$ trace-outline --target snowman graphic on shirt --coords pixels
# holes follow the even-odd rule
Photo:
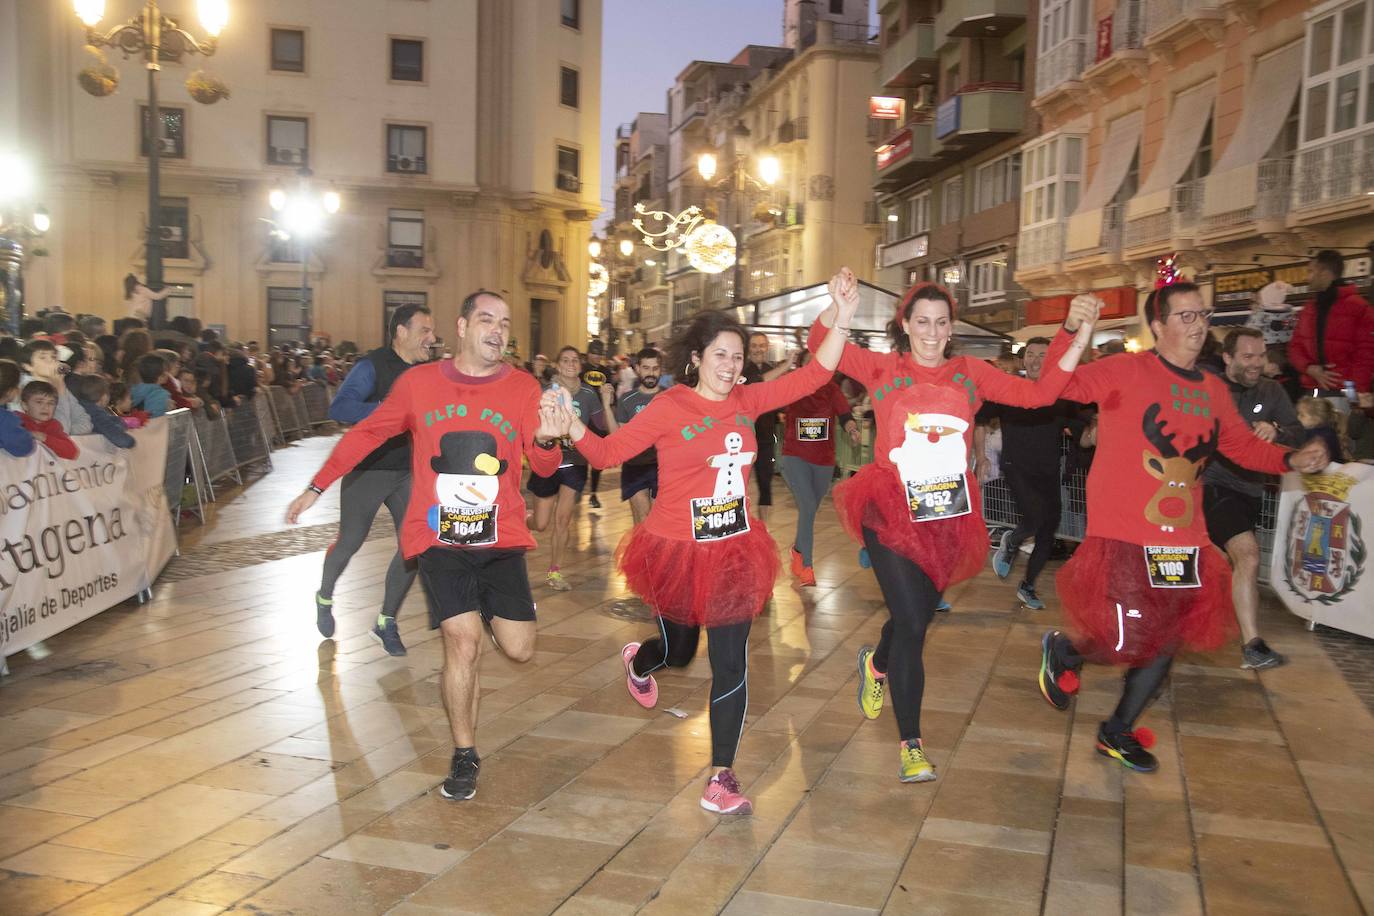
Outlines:
[[[495,544],[498,538],[497,523],[500,476],[507,468],[508,462],[497,458],[496,438],[484,431],[447,432],[440,440],[440,454],[431,458],[431,468],[435,473],[435,495],[438,502],[428,511],[428,523],[440,542],[454,546],[484,546]]]
[[[724,452],[709,457],[706,463],[717,471],[713,495],[691,500],[693,538],[699,541],[718,540],[747,532],[749,528],[746,491],[743,470],[755,460],[756,452],[743,452],[744,438],[737,432],[729,432],[724,438]]]
[[[904,486],[913,521],[927,521],[964,515],[971,511],[967,478],[967,450],[963,435],[969,427],[968,421],[950,414],[909,412],[903,424],[904,437],[901,445],[890,450],[888,457],[896,466]]]

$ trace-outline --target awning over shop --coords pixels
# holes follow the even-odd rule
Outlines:
[[[1118,193],[1136,154],[1143,128],[1143,111],[1138,110],[1118,118],[1111,122],[1099,156],[1097,169],[1080,199],[1077,207],[1068,220],[1065,247],[1065,251],[1080,251],[1097,247],[1100,243],[1103,214],[1103,209]]]
[[[802,337],[819,314],[831,304],[827,284],[816,284],[784,291],[745,302],[731,308],[741,323],[749,327],[776,333],[793,333]],[[860,280],[860,304],[851,327],[852,331],[868,338],[871,348],[878,351],[887,350],[886,326],[893,318],[900,295]],[[997,355],[1009,338],[993,330],[965,320],[956,320],[953,338],[959,352],[970,356],[993,357]]]
[[[1278,137],[1297,95],[1302,78],[1302,42],[1298,41],[1257,60],[1246,95],[1240,125],[1207,180],[1203,213],[1207,216],[1249,208],[1255,205],[1258,195],[1260,161]]]
[[[1131,220],[1167,211],[1171,205],[1173,188],[1181,179],[1195,155],[1210,118],[1216,94],[1216,80],[1211,80],[1175,96],[1159,154],[1148,177],[1135,196],[1127,204],[1126,219]]]

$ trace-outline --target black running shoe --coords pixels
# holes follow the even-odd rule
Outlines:
[[[1059,631],[1050,630],[1046,632],[1042,638],[1042,658],[1038,676],[1038,682],[1040,691],[1047,701],[1061,711],[1068,707],[1071,696],[1077,692],[1079,684],[1076,672],[1062,663],[1055,652],[1056,641],[1063,638]]]
[[[370,632],[382,645],[388,655],[397,657],[407,655],[407,650],[399,636],[396,620],[394,617],[384,617],[385,625],[376,624]]]
[[[601,509],[602,505],[597,495],[591,493],[589,501],[589,507],[592,509]]]
[[[480,760],[474,747],[454,750],[449,777],[440,785],[440,793],[444,798],[454,800],[470,800],[475,796]]]
[[[1099,728],[1096,749],[1102,755],[1116,759],[1128,768],[1140,772],[1152,772],[1157,769],[1158,762],[1155,756],[1146,749],[1154,744],[1153,733],[1146,729],[1110,734],[1106,732],[1104,723]]]
[[[333,600],[324,598],[317,592],[315,599],[317,618],[317,629],[324,638],[332,638],[335,632],[335,622],[332,612]]]

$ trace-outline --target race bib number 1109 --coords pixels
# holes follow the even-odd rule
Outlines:
[[[1153,588],[1199,588],[1200,584],[1198,564],[1200,551],[1198,547],[1143,546],[1144,558],[1150,582]]]

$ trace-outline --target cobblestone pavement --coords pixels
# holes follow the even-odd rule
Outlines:
[[[329,548],[337,535],[338,523],[329,523],[285,530],[275,533],[185,548],[170,562],[158,580],[164,582],[179,581],[261,564]],[[366,541],[394,538],[394,528],[389,517],[383,513],[375,520]]]
[[[1326,627],[1319,626],[1315,633],[1318,642],[1342,674],[1352,690],[1361,698],[1370,711],[1374,713],[1374,640],[1361,636]]]

